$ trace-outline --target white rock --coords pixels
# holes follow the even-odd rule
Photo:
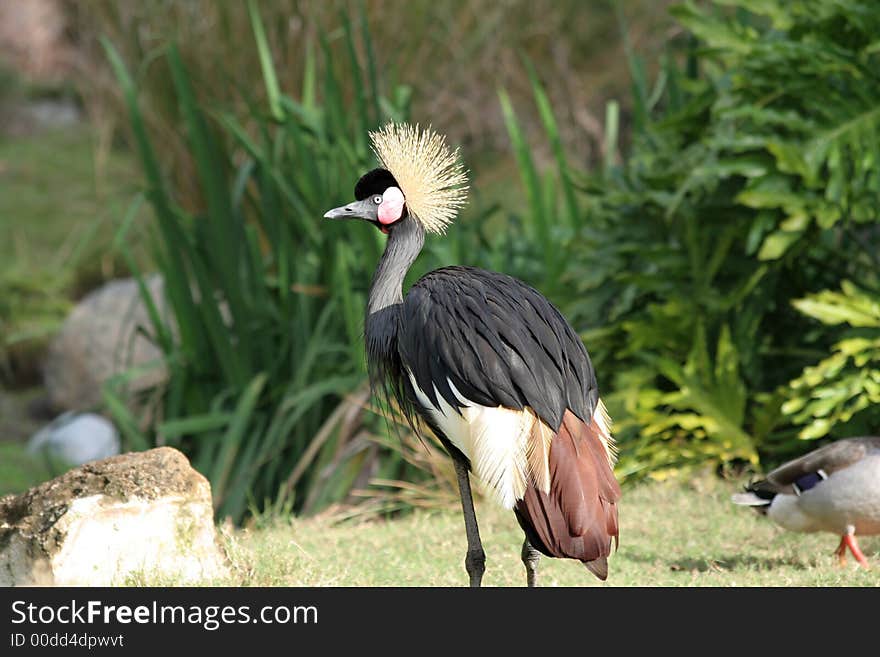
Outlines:
[[[108,420],[99,414],[67,412],[58,417],[37,433],[29,440],[28,449],[29,453],[44,455],[53,465],[58,464],[64,469],[117,455],[120,451],[120,438],[115,426]]]
[[[20,495],[0,498],[0,586],[35,585],[84,586],[116,586],[143,578],[149,581],[189,584],[211,582],[228,575],[228,564],[216,536],[209,482],[192,468],[179,451],[165,447],[144,452],[127,454],[87,464]]]

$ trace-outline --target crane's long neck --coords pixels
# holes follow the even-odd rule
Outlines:
[[[424,244],[425,234],[419,223],[411,218],[407,218],[394,228],[389,235],[385,250],[374,274],[369,294],[367,314],[369,316],[393,305],[401,303],[403,299],[402,288],[404,277],[420,252]]]
[[[365,330],[368,358],[372,360],[389,357],[397,330],[397,318],[400,304],[403,300],[402,288],[404,277],[420,252],[424,244],[425,236],[424,230],[416,220],[407,217],[392,229],[387,242],[386,248],[374,274],[369,293]]]

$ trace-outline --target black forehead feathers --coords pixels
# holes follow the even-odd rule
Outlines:
[[[354,193],[355,199],[359,201],[375,194],[382,194],[390,187],[399,187],[391,172],[382,168],[376,168],[363,175],[356,184]]]

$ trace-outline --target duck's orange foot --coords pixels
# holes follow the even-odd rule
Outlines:
[[[866,558],[860,549],[854,534],[845,534],[842,538],[841,545],[845,545],[848,547],[859,564],[866,569],[870,569],[870,566]]]
[[[838,557],[838,566],[843,568],[846,564],[846,551],[847,545],[845,541],[845,537],[846,536],[842,537],[838,547],[833,553]]]

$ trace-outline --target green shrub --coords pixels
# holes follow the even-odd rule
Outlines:
[[[781,410],[797,424],[802,426],[798,436],[803,439],[815,439],[831,434],[840,437],[877,433],[880,428],[880,292],[860,290],[849,281],[844,281],[840,292],[825,291],[794,302],[795,307],[802,313],[827,325],[846,326],[832,348],[832,355],[811,366],[806,367],[801,375],[791,382],[788,398]]]
[[[880,14],[874,3],[858,0],[837,2],[717,1],[702,9],[689,2],[674,9],[674,15],[689,31],[678,50],[667,57],[652,89],[644,81],[643,64],[632,57],[635,132],[632,147],[621,166],[608,160],[600,172],[574,175],[558,162],[558,189],[541,181],[526,158],[518,157],[523,180],[532,195],[546,199],[529,210],[575,228],[562,234],[552,257],[566,261],[554,299],[582,331],[615,420],[622,449],[620,472],[625,476],[649,473],[659,478],[686,466],[779,459],[798,451],[797,430],[783,414],[789,381],[832,349],[840,331],[808,321],[791,302],[849,279],[869,289],[876,278],[877,256],[870,239],[877,237],[880,165],[880,50],[876,45]],[[816,437],[829,425],[813,424],[810,435]],[[514,127],[510,136],[517,152],[521,139]],[[556,143],[555,130],[548,124],[548,141]],[[736,12],[719,10],[735,3]]]

